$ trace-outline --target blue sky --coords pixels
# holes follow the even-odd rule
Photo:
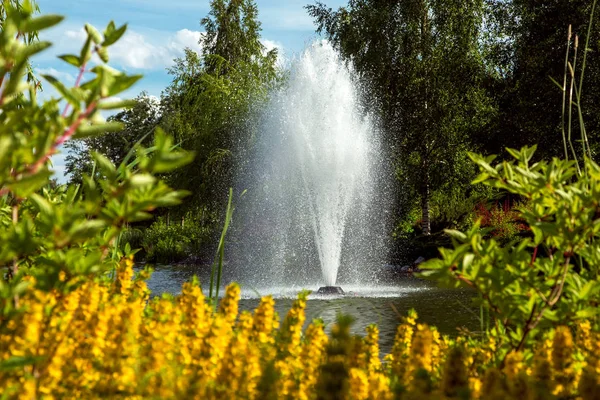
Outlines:
[[[68,84],[74,84],[77,72],[75,68],[57,59],[57,55],[72,53],[77,55],[85,37],[83,27],[85,23],[90,23],[102,31],[111,19],[118,25],[128,23],[128,31],[119,43],[109,49],[111,58],[110,65],[133,74],[143,74],[144,78],[123,94],[123,98],[134,98],[142,91],[146,91],[151,95],[158,97],[171,80],[166,70],[172,63],[173,59],[183,54],[183,49],[187,47],[200,51],[197,41],[202,31],[199,21],[209,13],[209,0],[37,0],[42,12],[63,15],[67,18],[58,26],[41,34],[39,38],[53,42],[54,46],[33,60],[33,64],[38,73],[50,74]],[[303,7],[315,0],[258,0],[259,18],[262,24],[262,41],[268,48],[277,47],[283,59],[290,59],[317,37],[313,23]],[[53,157],[54,167],[60,182],[64,181],[64,153]],[[322,0],[327,6],[335,8],[344,5],[347,0]],[[56,96],[56,92],[46,84],[42,98]]]
[[[128,31],[120,43],[111,48],[111,65],[131,73],[142,73],[145,77],[125,95],[131,97],[143,90],[158,97],[171,80],[166,70],[175,57],[182,55],[184,46],[199,50],[197,42],[202,29],[199,22],[209,12],[209,0],[38,0],[42,12],[66,15],[66,20],[57,27],[44,33],[41,38],[54,42],[54,47],[34,60],[35,67],[43,73],[52,72],[59,78],[69,81],[74,81],[76,73],[75,69],[56,59],[56,55],[68,53],[78,53],[84,37],[82,27],[87,21],[102,30],[111,19],[118,25],[128,22]],[[268,47],[277,47],[287,59],[301,51],[307,43],[316,38],[312,21],[303,8],[311,0],[258,0],[259,16],[262,23],[264,44]],[[346,2],[342,0],[326,0],[326,5],[336,8]]]

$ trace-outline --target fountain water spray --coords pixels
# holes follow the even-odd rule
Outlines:
[[[315,253],[321,270],[321,282],[329,286],[335,286],[344,250],[358,259],[346,261],[354,262],[357,276],[364,269],[372,250],[382,252],[374,242],[373,227],[382,228],[377,220],[371,219],[375,210],[379,211],[379,218],[389,218],[383,211],[386,207],[377,207],[375,200],[381,188],[377,173],[381,172],[381,154],[376,130],[371,119],[360,107],[359,94],[351,71],[328,42],[322,41],[313,44],[293,63],[286,86],[273,96],[258,134],[255,159],[246,173],[241,175],[241,183],[253,194],[247,202],[252,208],[241,212],[246,229],[243,237],[253,239],[241,248],[246,258],[245,265],[274,266],[262,277],[265,282],[277,282],[285,284],[308,284]]]

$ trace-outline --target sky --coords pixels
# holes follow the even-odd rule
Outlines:
[[[183,49],[187,47],[200,52],[198,40],[203,30],[199,21],[209,13],[210,0],[37,0],[43,14],[59,14],[67,17],[61,24],[40,34],[40,39],[52,41],[54,46],[32,60],[33,66],[39,74],[50,74],[68,84],[74,84],[78,70],[56,58],[62,54],[78,54],[85,37],[83,27],[85,23],[92,23],[101,33],[111,19],[118,26],[127,23],[129,28],[123,38],[109,49],[110,66],[131,74],[143,74],[144,78],[119,97],[133,98],[143,91],[158,98],[171,79],[166,69],[173,64],[173,59],[183,55]],[[315,0],[257,0],[262,30],[263,44],[268,48],[277,47],[283,60],[288,60],[300,53],[307,44],[318,38],[313,22],[303,7],[307,4],[313,4]],[[64,153],[53,157],[54,168],[60,181],[64,183]],[[336,8],[345,4],[347,0],[320,0],[329,7]],[[56,92],[46,84],[42,98],[56,96]]]

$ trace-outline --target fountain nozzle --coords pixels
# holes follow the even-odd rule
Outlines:
[[[323,286],[318,289],[317,294],[328,295],[344,295],[345,293],[340,286]]]

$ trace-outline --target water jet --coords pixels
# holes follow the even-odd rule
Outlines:
[[[387,255],[386,237],[390,221],[389,178],[394,173],[388,170],[376,123],[361,101],[361,89],[351,67],[327,41],[319,41],[311,45],[300,55],[292,61],[289,75],[285,85],[272,94],[268,104],[260,112],[262,116],[256,135],[256,144],[240,163],[243,168],[237,174],[239,190],[247,189],[244,204],[238,207],[238,237],[234,239],[239,280],[260,287],[284,286],[301,288],[336,287],[340,284],[368,284],[374,282],[373,275],[377,274]]]

